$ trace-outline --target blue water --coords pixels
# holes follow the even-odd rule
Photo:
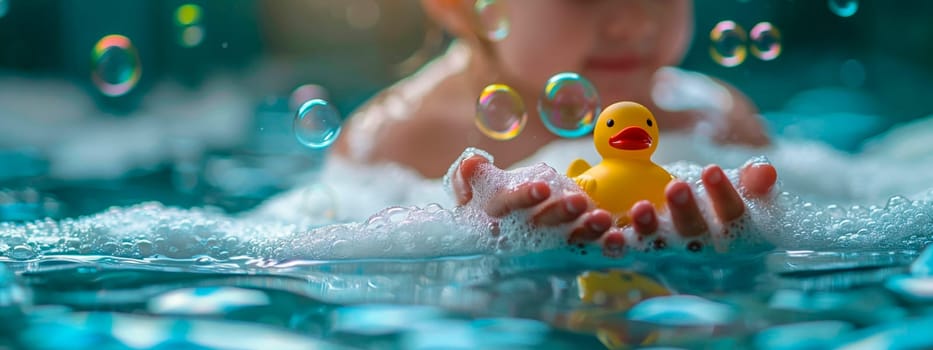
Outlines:
[[[244,258],[222,260],[132,259],[97,256],[53,256],[23,261],[6,260],[0,269],[0,312],[4,318],[0,345],[26,349],[91,348],[126,349],[149,348],[195,348],[199,349],[264,348],[471,349],[482,348],[621,348],[624,344],[690,348],[827,348],[846,345],[858,348],[921,348],[933,346],[933,337],[918,331],[933,323],[933,278],[910,274],[908,265],[919,256],[915,251],[832,253],[795,252],[723,257],[712,261],[693,258],[633,258],[607,265],[593,260],[571,259],[556,252],[511,257],[481,256],[422,260],[339,261],[279,261]],[[906,280],[917,285],[903,289]]]
[[[307,11],[276,31],[254,23],[264,11],[290,12],[273,2],[242,6],[253,1],[224,2],[224,16],[207,15],[205,42],[198,48],[178,48],[174,24],[155,23],[169,18],[178,4],[133,2],[89,4],[0,0],[0,36],[9,39],[0,58],[0,269],[0,349],[631,349],[933,349],[933,249],[923,247],[933,241],[933,195],[913,196],[933,187],[929,141],[931,126],[928,3],[905,6],[863,1],[749,1],[697,2],[697,34],[684,66],[709,73],[735,85],[760,105],[769,131],[801,149],[774,158],[782,181],[798,185],[784,203],[806,215],[780,234],[785,245],[817,246],[820,251],[782,250],[699,255],[631,253],[622,259],[601,259],[597,249],[528,251],[450,256],[427,249],[445,242],[422,242],[416,232],[400,230],[375,238],[396,246],[378,246],[362,238],[387,220],[362,221],[351,241],[338,245],[339,229],[314,238],[307,234],[319,222],[239,222],[240,216],[281,192],[310,183],[303,175],[321,164],[324,154],[295,143],[288,91],[301,84],[325,85],[344,115],[396,78],[397,64],[424,41],[420,35],[398,35],[335,28],[345,9]],[[126,31],[143,56],[143,78],[126,96],[103,100],[86,73],[89,47],[128,18],[135,29]],[[770,20],[784,32],[784,53],[771,63],[749,57],[741,67],[725,68],[709,58],[708,30],[721,20],[734,20],[747,27]],[[927,122],[904,128],[874,150],[866,140],[897,124],[926,117]],[[372,187],[390,187],[382,197],[391,201],[418,186],[393,180]],[[917,204],[911,216],[887,207],[892,195],[908,196]],[[361,256],[388,251],[412,258],[357,260]],[[153,215],[136,211],[150,201],[163,203]],[[860,4],[841,14],[833,4]],[[406,10],[400,25],[421,15]],[[805,148],[815,139],[833,148]],[[277,62],[281,54],[294,55],[297,62]],[[235,79],[213,76],[222,66]],[[54,74],[56,81],[25,74]],[[434,227],[456,226],[462,222],[449,220]],[[363,218],[386,206],[358,212]]]

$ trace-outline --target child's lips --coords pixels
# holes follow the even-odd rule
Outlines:
[[[635,56],[614,56],[612,57],[597,57],[589,58],[585,61],[584,68],[592,70],[618,71],[620,72],[633,70],[637,68],[641,65],[641,60]]]

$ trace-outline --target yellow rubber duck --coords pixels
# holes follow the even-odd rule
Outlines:
[[[612,104],[601,113],[596,122],[593,137],[596,149],[603,161],[592,167],[584,159],[575,159],[568,168],[567,175],[594,200],[598,207],[613,213],[619,226],[630,222],[627,212],[639,200],[649,200],[659,212],[664,208],[665,200],[664,190],[666,186],[674,177],[664,169],[650,160],[657,147],[659,131],[656,119],[647,108],[638,103],[625,101]]]

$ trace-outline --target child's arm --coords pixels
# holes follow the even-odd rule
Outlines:
[[[463,151],[466,141],[458,142],[455,138],[467,136],[462,133],[455,132],[459,126],[442,118],[434,118],[416,114],[403,118],[399,118],[387,112],[382,104],[363,108],[346,123],[344,133],[337,141],[334,150],[339,155],[361,163],[381,163],[388,162],[400,164],[418,171],[421,175],[430,178],[438,178],[444,175],[446,168],[440,164],[447,164]]]
[[[724,127],[717,135],[716,140],[721,143],[738,144],[758,147],[768,145],[770,141],[766,131],[759,116],[759,112],[757,108],[751,100],[736,88],[725,82],[713,79],[719,84],[726,88],[731,96],[733,104],[732,108],[726,115]]]

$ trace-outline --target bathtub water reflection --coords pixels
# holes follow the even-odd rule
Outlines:
[[[238,257],[225,260],[151,258],[136,259],[95,256],[49,256],[32,260],[5,260],[0,276],[0,314],[12,322],[4,322],[0,344],[29,349],[47,349],[71,346],[121,348],[247,348],[251,347],[420,349],[435,348],[620,348],[634,344],[675,347],[795,348],[801,346],[876,346],[903,348],[933,343],[928,332],[914,332],[933,321],[933,307],[927,288],[897,288],[912,279],[928,284],[925,276],[910,276],[907,266],[918,256],[916,251],[862,253],[800,252],[774,253],[727,260],[700,268],[681,259],[633,258],[610,267],[597,262],[570,261],[562,267],[537,268],[530,260],[560,260],[561,256],[546,252],[522,257],[473,256],[423,260],[279,261]],[[909,341],[896,335],[912,331]]]

